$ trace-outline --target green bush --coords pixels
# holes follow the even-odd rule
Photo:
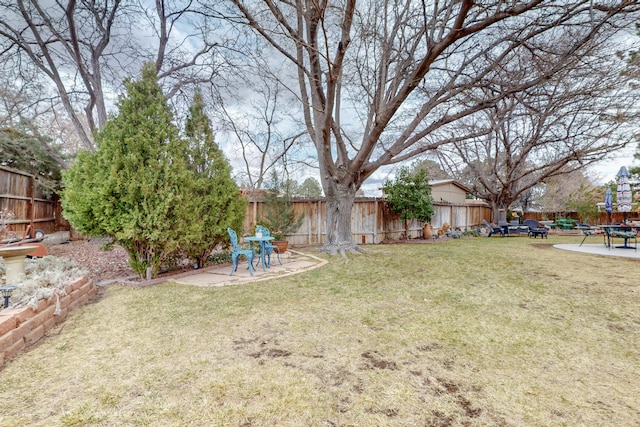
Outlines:
[[[431,189],[428,179],[427,170],[422,168],[418,168],[412,171],[406,167],[400,167],[394,180],[387,180],[384,185],[384,192],[392,210],[400,214],[400,218],[405,222],[405,236],[408,240],[408,220],[413,219],[417,219],[424,222],[429,222],[434,212],[431,195]]]
[[[197,90],[185,126],[185,133],[189,146],[188,168],[196,175],[191,184],[192,194],[187,201],[192,220],[185,228],[185,239],[182,248],[189,258],[199,265],[204,265],[208,257],[217,246],[227,244],[228,240],[227,226],[237,231],[241,229],[246,215],[246,199],[241,196],[238,186],[233,180],[229,163],[215,142],[209,119],[204,112],[204,105],[201,94]]]
[[[290,194],[290,189],[286,182],[281,183],[277,175],[274,171],[271,178],[271,185],[264,198],[264,209],[260,218],[258,224],[269,228],[271,234],[277,242],[284,239],[285,235],[296,232],[301,226],[304,215],[296,215],[295,211],[291,202]]]
[[[231,252],[226,251],[224,252],[215,252],[210,255],[207,259],[207,264],[210,265],[216,265],[220,264],[229,263],[231,262]]]
[[[81,153],[77,162],[64,176],[65,189],[62,196],[64,215],[77,230],[89,236],[110,236],[128,252],[131,266],[135,272],[148,278],[155,277],[161,265],[181,251],[189,256],[195,256],[190,247],[206,253],[206,246],[215,244],[221,241],[226,223],[235,224],[241,223],[244,217],[244,205],[237,187],[229,178],[228,165],[215,166],[226,162],[220,155],[217,159],[200,156],[193,146],[194,135],[188,140],[180,137],[171,112],[157,80],[157,73],[153,64],[146,64],[140,81],[124,81],[127,92],[118,105],[118,113],[110,118],[100,133],[96,135],[97,151],[93,153]],[[205,154],[217,148],[209,146]],[[207,259],[205,255],[196,259]],[[205,166],[198,170],[198,164]]]

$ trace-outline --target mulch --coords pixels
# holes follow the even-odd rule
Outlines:
[[[47,250],[49,255],[68,258],[74,261],[78,266],[87,270],[90,277],[97,282],[134,276],[135,274],[129,265],[128,259],[128,255],[122,247],[115,245],[109,250],[103,250],[103,246],[107,243],[104,239],[92,239],[88,240],[76,240],[61,244],[47,246]]]
[[[129,257],[126,251],[120,245],[114,245],[108,250],[104,249],[107,239],[92,239],[88,240],[75,240],[60,244],[47,246],[48,255],[68,258],[74,261],[79,267],[87,270],[89,275],[96,283],[105,284],[113,282],[147,285],[164,282],[166,278],[186,275],[198,271],[192,267],[187,267],[160,272],[155,279],[148,281],[139,278],[129,265]]]

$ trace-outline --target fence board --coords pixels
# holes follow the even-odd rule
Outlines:
[[[33,224],[34,228],[41,229],[46,233],[50,233],[56,230],[56,201],[51,198],[45,197],[34,176],[23,172],[0,166],[0,210],[6,209],[14,213],[15,217],[8,222],[13,230],[18,236],[22,236],[29,225]]]
[[[357,198],[353,205],[351,226],[353,242],[360,244],[380,243],[384,240],[405,238],[405,225],[398,215],[391,211],[388,204],[384,199],[374,198]],[[299,230],[287,236],[287,240],[293,245],[323,244],[326,238],[326,201],[322,199],[295,199],[291,201],[297,215],[304,214],[305,218]],[[490,218],[490,209],[483,205],[458,205],[433,203],[436,213],[431,221],[435,232],[445,223],[464,231],[480,227],[483,219]],[[264,209],[264,202],[251,201],[247,209],[247,214],[243,226],[245,234],[250,234]],[[424,223],[411,219],[408,223],[408,232],[409,238],[420,238],[423,233]]]
[[[15,232],[21,235],[29,224],[48,233],[61,230],[70,231],[73,238],[81,238],[62,217],[62,210],[57,197],[46,198],[35,183],[35,178],[31,175],[0,166],[0,209],[8,209],[14,212],[16,216],[11,222]],[[352,238],[355,243],[379,243],[388,239],[399,239],[405,237],[405,226],[398,216],[391,211],[387,202],[383,198],[356,198],[352,212]],[[292,245],[323,244],[326,238],[326,199],[293,199],[293,206],[297,214],[304,214],[304,219],[299,230],[286,237]],[[492,218],[490,207],[480,204],[460,205],[434,202],[434,214],[431,223],[435,233],[447,223],[454,229],[458,228],[463,231],[479,229],[483,220]],[[251,233],[264,208],[264,202],[251,201],[248,205],[243,227],[246,234]],[[417,238],[422,236],[424,224],[416,219],[408,222],[408,238]],[[623,214],[613,212],[611,219],[603,212],[591,225],[622,221]],[[524,219],[542,219],[542,213],[525,213]],[[568,213],[564,216],[577,219],[576,213]],[[627,217],[640,217],[640,213],[629,213]]]

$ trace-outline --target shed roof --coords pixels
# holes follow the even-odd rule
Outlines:
[[[429,181],[429,183],[432,187],[445,185],[450,184],[452,184],[458,187],[466,193],[470,193],[471,191],[470,189],[461,183],[453,179],[446,179],[444,180],[437,180]]]

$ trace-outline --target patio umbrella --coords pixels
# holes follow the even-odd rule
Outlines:
[[[605,193],[605,198],[604,202],[605,206],[605,210],[608,215],[608,222],[611,222],[611,215],[613,210],[612,191],[609,187]]]
[[[617,187],[617,208],[618,212],[623,212],[624,221],[626,219],[626,213],[631,211],[631,207],[632,197],[631,189],[629,181],[629,174],[626,167],[622,166],[619,171],[617,175],[618,182]]]

